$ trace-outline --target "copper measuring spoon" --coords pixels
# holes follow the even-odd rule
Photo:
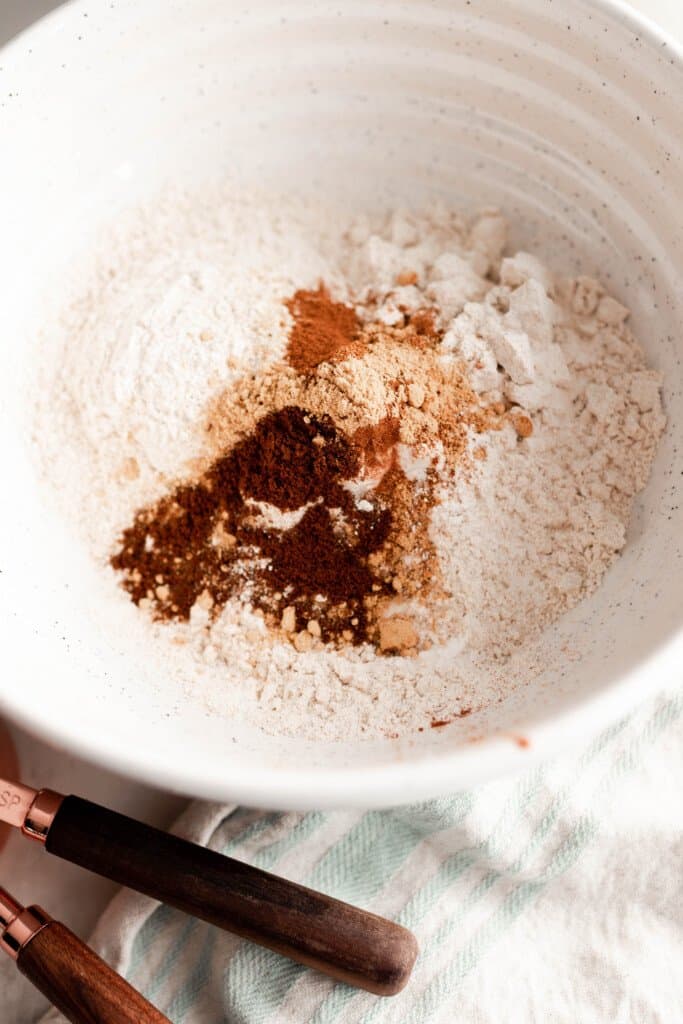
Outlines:
[[[418,950],[414,934],[388,920],[249,865],[174,836],[76,796],[65,796],[48,789],[35,790],[0,778],[0,820],[19,829],[28,838],[42,843],[47,852],[254,942],[339,980],[379,995],[388,996],[398,993],[408,981]]]
[[[73,1024],[170,1024],[167,1018],[134,989],[73,933],[37,906],[23,907],[5,890],[0,887],[0,948],[14,960],[23,975]]]

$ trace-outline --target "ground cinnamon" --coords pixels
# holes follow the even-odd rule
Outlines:
[[[293,325],[289,338],[287,357],[290,365],[300,373],[308,373],[324,362],[333,362],[346,358],[351,354],[362,355],[364,346],[359,337],[360,325],[355,311],[352,306],[333,301],[326,287],[321,283],[317,290],[299,290],[285,303],[293,318]]]

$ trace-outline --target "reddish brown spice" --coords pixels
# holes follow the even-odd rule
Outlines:
[[[360,325],[354,307],[332,300],[326,287],[321,283],[316,291],[299,290],[285,303],[294,321],[289,337],[287,356],[290,365],[301,374],[309,373],[322,363],[339,361],[352,355],[362,355],[365,346],[359,337]]]
[[[436,311],[431,308],[421,308],[409,315],[407,318],[409,325],[414,329],[414,334],[411,341],[414,346],[423,349],[434,346],[438,343],[443,333],[438,330],[436,323]]]
[[[392,590],[370,565],[370,556],[385,544],[391,525],[391,511],[377,502],[370,511],[361,511],[341,482],[357,474],[359,451],[338,433],[329,417],[314,417],[293,406],[261,418],[252,434],[215,462],[198,482],[183,486],[139,514],[121,538],[121,546],[110,562],[123,574],[123,584],[137,604],[147,599],[160,619],[187,619],[198,597],[215,612],[248,584],[251,603],[278,624],[286,606],[295,608],[295,630],[304,629],[311,620],[318,622],[321,639],[361,643],[369,638],[366,602]],[[285,531],[259,525],[256,500],[286,511],[309,505],[299,523]]]
[[[472,712],[472,708],[466,708],[446,719],[435,719],[430,722],[430,728],[440,728],[450,724],[457,719],[468,717]]]

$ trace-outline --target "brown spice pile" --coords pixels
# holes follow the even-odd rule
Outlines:
[[[361,324],[352,307],[333,301],[322,284],[317,291],[299,291],[285,303],[293,318],[287,362],[248,376],[213,404],[205,430],[219,456],[206,464],[193,482],[183,484],[154,505],[140,511],[124,535],[112,561],[132,599],[162,620],[187,619],[196,602],[216,615],[235,596],[261,612],[269,626],[288,635],[299,651],[330,642],[337,645],[371,643],[384,653],[412,653],[429,642],[405,608],[412,601],[435,606],[444,595],[436,555],[429,533],[430,512],[442,474],[462,467],[470,429],[481,432],[497,425],[500,413],[482,408],[459,368],[440,362],[436,349],[440,339],[432,310],[422,310],[395,327]]]
[[[150,508],[140,512],[132,526],[124,532],[121,546],[111,564],[125,573],[124,583],[135,603],[148,599],[161,619],[187,619],[196,601],[216,610],[248,586],[252,604],[266,613],[271,624],[281,624],[284,616],[292,634],[306,629],[310,621],[318,624],[311,632],[326,641],[347,633],[349,642],[362,642],[368,630],[365,598],[387,589],[367,560],[385,541],[392,516],[380,503],[369,511],[358,509],[351,493],[340,483],[358,472],[358,451],[336,429],[329,417],[315,418],[294,407],[287,407],[262,418],[252,433],[216,462],[197,483],[182,486]],[[285,530],[262,524],[257,502],[285,512],[306,508],[299,521]]]

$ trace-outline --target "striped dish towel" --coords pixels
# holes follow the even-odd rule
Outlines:
[[[374,812],[276,813],[194,803],[176,826],[177,833],[396,919],[416,932],[422,950],[412,980],[401,995],[386,1000],[361,993],[137,895],[122,891],[113,901],[96,930],[92,945],[177,1024],[417,1024],[460,1021],[472,1024],[672,1024],[683,1019],[681,847],[683,760],[683,692],[668,692],[609,728],[577,754],[559,757],[520,776],[419,805]],[[44,1019],[53,1023],[62,1019],[54,1011]]]

